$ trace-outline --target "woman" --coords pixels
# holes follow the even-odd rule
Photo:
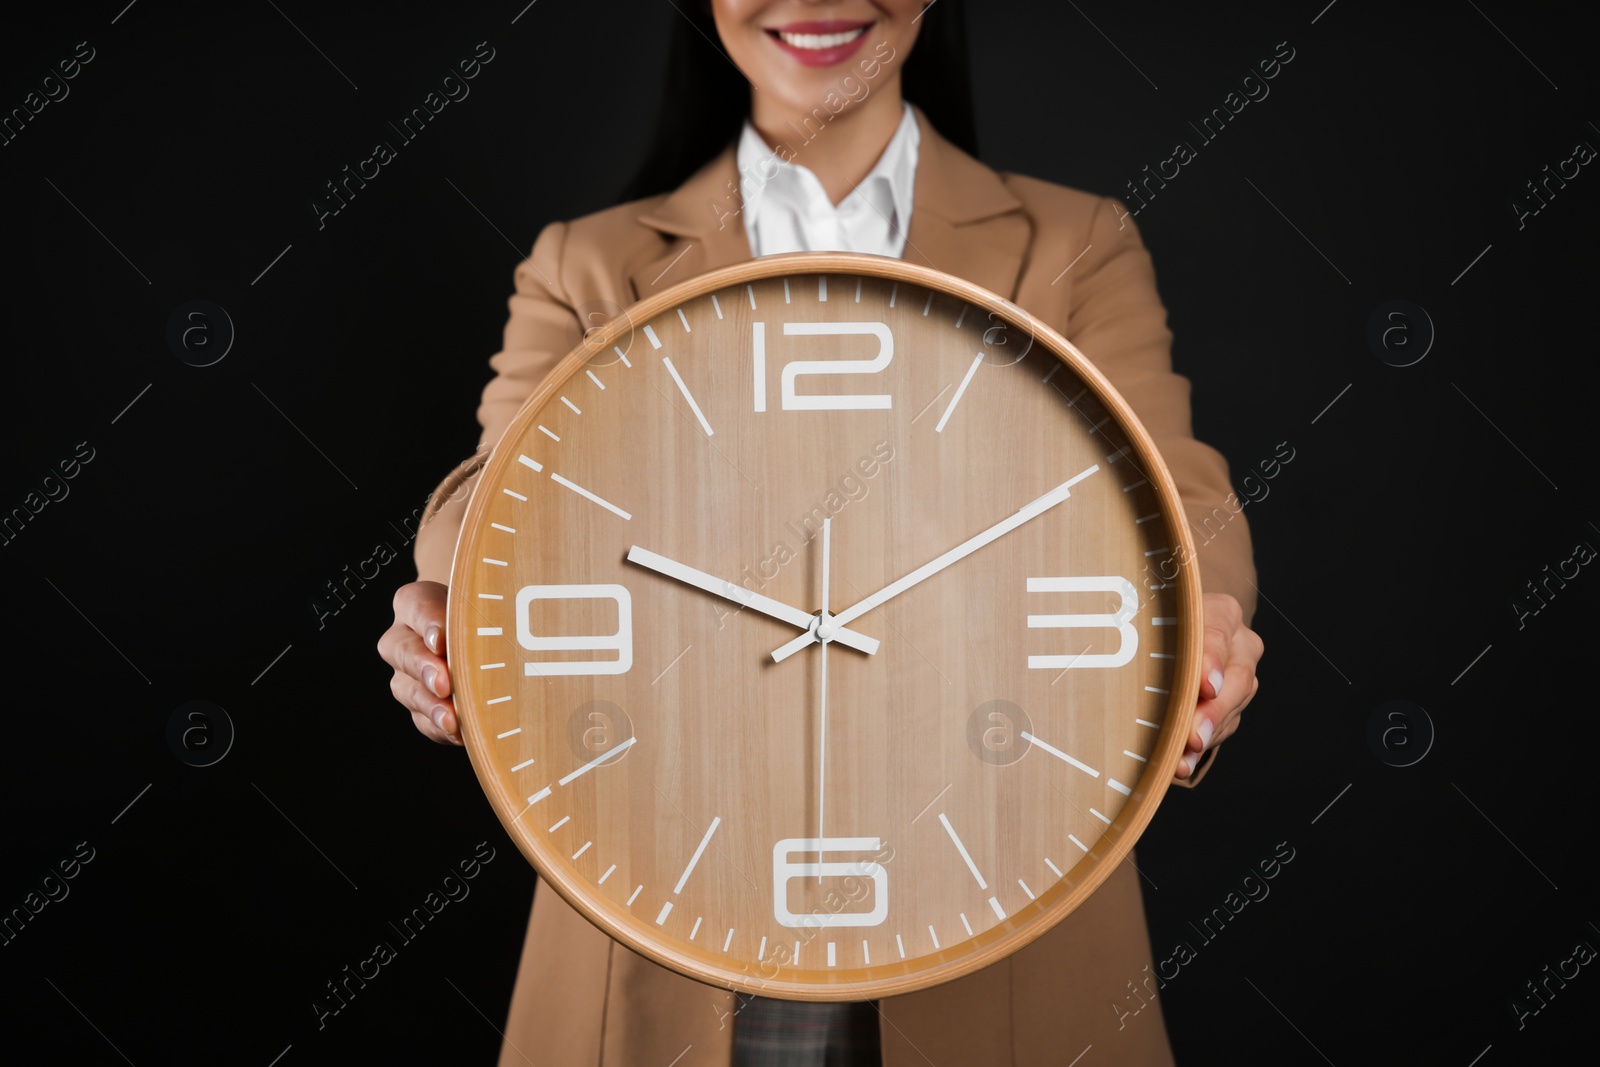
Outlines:
[[[838,249],[900,256],[968,279],[1016,301],[1090,354],[1151,430],[1192,514],[1207,514],[1230,494],[1226,463],[1190,434],[1187,381],[1170,371],[1170,340],[1147,252],[1117,201],[984,167],[959,145],[974,147],[958,0],[927,5],[913,0],[713,0],[709,11],[684,15],[669,75],[662,135],[626,204],[544,229],[517,274],[504,345],[479,410],[483,447],[439,486],[415,544],[419,580],[397,591],[394,623],[378,647],[395,671],[391,688],[424,735],[460,745],[443,637],[451,555],[474,476],[525,398],[577,340],[589,308],[619,308],[706,270],[758,255],[805,249]],[[1132,984],[1155,994],[1141,899],[1132,864],[1125,864],[1072,916],[1027,948],[980,972],[922,993],[861,1005],[790,1004],[728,994],[675,975],[614,943],[546,888],[538,889],[506,1032],[505,1063],[850,1064],[1064,1062],[1076,1048],[1102,1043],[1116,1063],[1171,1063],[1159,1010],[1128,1019],[1125,999]],[[1204,590],[1205,662],[1194,731],[1176,774],[1180,785],[1196,783],[1255,692],[1261,642],[1247,626],[1255,605],[1249,533],[1240,520],[1233,536],[1212,540],[1197,558]]]

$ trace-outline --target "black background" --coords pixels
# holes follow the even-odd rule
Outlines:
[[[639,157],[654,117],[671,3],[346,6],[252,3],[196,12],[115,0],[3,20],[0,108],[18,107],[36,79],[86,39],[96,56],[0,155],[5,241],[6,407],[0,509],[9,514],[84,440],[95,456],[0,552],[6,591],[5,913],[86,840],[95,857],[1,952],[7,1043],[48,1062],[490,1062],[511,991],[533,882],[459,751],[423,742],[389,692],[376,649],[396,586],[415,577],[397,529],[477,438],[474,409],[505,319],[512,270],[543,224],[610,206]],[[1600,548],[1592,459],[1598,177],[1588,165],[1520,228],[1512,203],[1528,180],[1599,140],[1591,30],[1580,5],[1402,4],[1042,5],[1010,0],[968,12],[983,159],[992,166],[1128,199],[1125,183],[1188,139],[1199,153],[1139,216],[1193,395],[1197,434],[1230,457],[1236,482],[1286,441],[1296,456],[1246,510],[1258,549],[1262,690],[1200,790],[1173,792],[1139,847],[1156,958],[1187,939],[1199,953],[1161,995],[1179,1061],[1485,1064],[1546,1060],[1576,1042],[1600,990],[1591,965],[1519,1028],[1511,1000],[1582,941],[1600,947],[1591,824],[1593,642],[1600,576],[1587,566],[1519,628],[1512,600],[1583,541]],[[482,40],[495,52],[470,89],[320,230],[308,203]],[[423,934],[320,1031],[310,1001],[485,840],[497,857]],[[168,316],[193,298],[224,306],[238,334],[221,363],[187,366],[165,343]],[[198,698],[224,707],[238,735],[221,763],[188,767],[167,744],[173,711]],[[1369,315],[1397,298],[1424,307],[1438,335],[1420,363],[1391,367],[1366,341]],[[1425,708],[1436,734],[1420,763],[1390,767],[1367,738],[1373,710],[1396,698]],[[1296,851],[1271,888],[1207,945],[1188,930],[1282,841]],[[1296,56],[1211,145],[1188,130],[1284,40]],[[311,600],[385,540],[402,555],[320,628]],[[1416,718],[1386,753],[1423,751]],[[1117,1062],[1115,1047],[1099,1047],[1080,1062]],[[1108,1011],[1128,976],[1106,976]]]

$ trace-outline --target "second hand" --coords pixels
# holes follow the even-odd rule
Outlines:
[[[824,518],[822,533],[822,578],[821,611],[818,627],[818,635],[821,639],[820,672],[819,783],[818,802],[819,806],[818,853],[818,884],[822,884],[823,856],[821,849],[825,838],[824,826],[827,706],[827,653],[831,628],[829,624],[829,598],[830,518]]]

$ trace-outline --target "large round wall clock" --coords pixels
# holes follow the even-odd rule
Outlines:
[[[1191,568],[1151,565],[1194,556],[1176,489],[1147,432],[1086,356],[1013,303],[953,276],[881,256],[810,253],[765,257],[709,272],[641,302],[586,338],[527,400],[480,474],[454,554],[447,646],[465,743],[487,796],[512,837],[549,885],[605,933],[658,963],[717,986],[791,999],[860,1000],[909,992],[975,971],[1034,940],[1083,901],[1127,854],[1167,788],[1184,747],[1200,678],[1200,592]]]

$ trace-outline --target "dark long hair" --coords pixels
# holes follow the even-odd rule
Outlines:
[[[621,197],[624,202],[673,190],[737,137],[749,109],[749,83],[719,48],[716,25],[705,4],[672,5],[680,12],[672,23],[665,80],[653,142]],[[939,0],[926,9],[915,47],[902,68],[902,95],[918,106],[941,135],[974,157],[978,154],[974,111],[961,0]]]

